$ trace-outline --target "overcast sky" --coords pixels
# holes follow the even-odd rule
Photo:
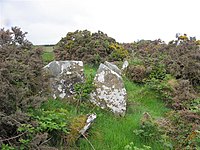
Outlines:
[[[22,30],[28,32],[27,38],[34,44],[54,44],[56,43],[69,32],[79,29],[80,30],[87,29],[93,32],[102,31],[115,39],[119,42],[131,42],[142,39],[151,40],[160,38],[163,40],[167,41],[175,39],[175,33],[186,33],[190,36],[195,36],[200,40],[200,0],[0,0],[0,27],[3,27],[7,29],[13,26],[21,27]]]

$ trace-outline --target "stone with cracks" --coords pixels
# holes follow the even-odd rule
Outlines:
[[[52,61],[47,65],[43,68],[50,74],[50,85],[52,93],[52,95],[54,99],[59,98],[63,99],[71,96],[74,94],[74,84],[85,81],[84,80],[83,63],[82,61]]]
[[[123,116],[125,115],[126,107],[126,103],[127,95],[126,90],[123,83],[122,77],[110,67],[103,64],[100,64],[99,68],[96,75],[94,79],[94,83],[96,88],[91,94],[91,98],[90,101],[103,109],[107,109],[111,110],[114,114],[121,116]]]

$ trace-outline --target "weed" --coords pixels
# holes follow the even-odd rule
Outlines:
[[[76,83],[74,86],[75,94],[74,98],[75,97],[77,101],[76,104],[77,110],[79,110],[80,105],[89,101],[90,95],[90,94],[94,89],[95,87],[93,83],[94,76],[92,74],[88,74],[90,75],[87,75],[85,80],[84,82]]]

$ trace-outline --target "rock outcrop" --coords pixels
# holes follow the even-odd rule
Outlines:
[[[91,94],[91,99],[90,101],[103,109],[107,109],[111,110],[114,114],[121,116],[123,116],[125,115],[126,107],[126,103],[127,95],[126,90],[124,86],[122,78],[120,75],[121,72],[116,65],[107,62],[104,64],[100,64],[99,68],[96,75],[94,79],[94,83],[96,88]]]
[[[74,84],[85,81],[84,80],[83,63],[82,61],[52,61],[47,65],[43,68],[50,74],[50,84],[53,98],[55,99],[59,97],[60,98],[62,99],[65,98],[72,96],[74,93]]]

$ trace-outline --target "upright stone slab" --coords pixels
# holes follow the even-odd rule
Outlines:
[[[116,65],[106,61],[104,63],[107,67],[120,75],[121,75],[121,71]]]
[[[55,99],[58,97],[63,99],[71,96],[74,94],[74,84],[78,83],[79,82],[83,82],[84,80],[83,66],[83,62],[81,61],[52,61],[47,65],[43,68],[47,71],[48,71],[51,76],[50,80],[50,84],[53,98]]]
[[[122,78],[118,73],[113,70],[112,71],[112,67],[109,67],[103,64],[100,64],[99,68],[96,75],[94,79],[94,83],[96,87],[95,91],[91,93],[91,99],[90,101],[103,109],[107,109],[111,110],[114,114],[121,116],[123,116],[125,115],[126,107],[126,103],[127,95],[126,90],[124,86]]]
[[[122,66],[122,69],[121,70],[123,71],[127,69],[129,65],[128,61],[126,60],[125,60]]]

